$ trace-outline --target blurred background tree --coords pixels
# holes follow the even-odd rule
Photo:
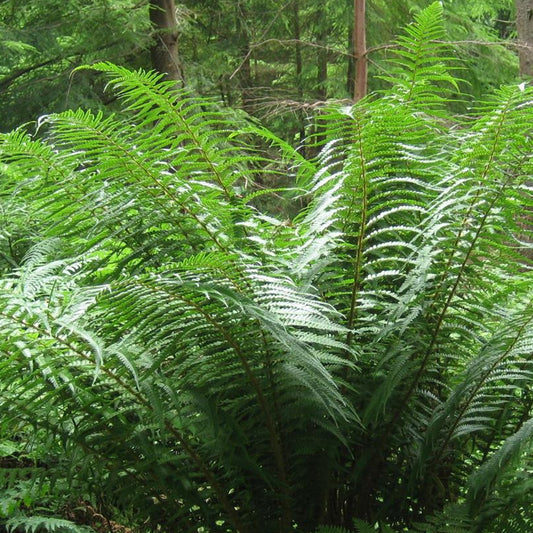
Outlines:
[[[533,0],[516,0],[516,30],[519,41],[519,52],[520,72],[521,76],[529,77],[533,76]]]

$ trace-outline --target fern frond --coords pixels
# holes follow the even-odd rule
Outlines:
[[[512,435],[507,438],[499,449],[491,456],[489,460],[472,475],[469,481],[469,498],[470,504],[475,506],[486,494],[494,485],[497,481],[503,477],[508,469],[521,460],[521,454],[525,451],[530,454],[533,431],[533,419],[529,419]]]
[[[71,521],[49,516],[41,516],[37,515],[29,516],[20,515],[10,518],[6,523],[6,528],[9,533],[13,533],[18,530],[22,530],[26,533],[36,533],[41,531],[63,533],[94,533],[93,529],[87,526],[78,525]]]
[[[414,529],[409,531],[424,533],[468,533],[473,531],[475,526],[473,521],[469,514],[468,510],[464,504],[449,504],[441,511],[436,513],[432,516],[424,523],[416,524]]]
[[[415,15],[415,21],[405,28],[405,35],[400,36],[397,40],[398,49],[394,50],[395,58],[390,61],[397,71],[392,75],[380,76],[392,85],[397,95],[401,101],[417,107],[421,106],[426,110],[433,110],[446,104],[451,91],[459,92],[457,79],[448,72],[449,66],[455,62],[442,42],[444,35],[444,28],[442,16],[443,8],[441,2],[434,2],[425,9]]]

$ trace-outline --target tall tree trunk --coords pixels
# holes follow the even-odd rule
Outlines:
[[[533,77],[533,0],[515,0],[516,6],[516,24],[518,39],[520,45],[519,52],[520,77]]]
[[[327,42],[326,38],[327,34],[321,30],[318,36],[317,43],[318,47],[317,58],[317,98],[322,101],[327,100],[327,90],[328,68],[328,55]]]
[[[348,17],[349,17],[347,32],[347,48],[348,52],[347,59],[346,86],[346,92],[353,98],[355,83],[355,57],[354,34],[354,21],[355,17],[352,9],[350,9]],[[348,0],[351,5],[353,6],[352,0]]]
[[[295,46],[294,50],[295,54],[295,64],[296,84],[298,100],[300,104],[303,104],[303,97],[304,97],[302,76],[303,74],[303,66],[301,45],[300,12],[300,4],[299,0],[294,0],[293,5],[293,37],[295,42]],[[297,112],[299,135],[299,150],[305,157],[305,118],[303,110],[300,107]]]
[[[323,25],[317,35],[317,83],[316,96],[319,101],[324,101],[327,99],[328,63],[328,56],[327,39],[328,31]],[[320,117],[321,113],[319,109],[316,114],[315,123],[315,142],[319,145],[323,143],[325,139],[325,135],[322,133],[324,130],[324,122]]]
[[[241,44],[241,49],[242,63],[239,70],[239,74],[238,78],[241,90],[242,98],[242,108],[249,113],[252,114],[254,110],[253,87],[253,80],[251,59],[252,53],[250,47],[250,38],[249,31],[246,25],[246,21],[248,18],[248,13],[246,7],[240,1],[235,4],[236,10],[235,14],[236,20],[236,34]]]
[[[366,27],[366,0],[354,0],[354,20],[353,29],[354,27],[353,43],[354,47],[353,54],[355,61],[355,79],[353,91],[353,97],[354,101],[358,101],[367,94],[367,70]]]
[[[151,49],[151,55],[152,65],[154,69],[162,73],[166,74],[167,79],[184,83],[184,76],[179,54],[179,45],[175,0],[150,0],[149,9],[150,20],[155,32],[155,41]]]

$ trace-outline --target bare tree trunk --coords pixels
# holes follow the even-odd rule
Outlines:
[[[250,37],[248,28],[246,22],[248,18],[248,13],[245,5],[241,1],[235,3],[236,13],[235,11],[236,22],[236,33],[241,44],[241,49],[242,63],[239,70],[239,74],[238,78],[242,97],[242,108],[248,113],[253,114],[254,110],[253,86],[252,59],[252,52],[250,48]]]
[[[299,0],[294,0],[293,5],[293,35],[295,43],[295,49],[294,47],[295,57],[296,79],[297,94],[299,102],[303,103],[304,94],[303,89],[303,82],[302,78],[303,72],[303,65],[301,45],[300,10],[300,4]],[[299,149],[305,157],[305,117],[301,108],[297,112],[299,131],[299,138],[300,144]]]
[[[152,65],[154,69],[162,73],[166,74],[167,79],[184,83],[184,76],[179,54],[179,43],[177,27],[176,8],[174,0],[150,0],[149,9],[150,20],[155,31],[155,41],[151,49],[151,55]]]
[[[317,43],[318,47],[317,58],[317,98],[322,101],[326,101],[327,97],[328,64],[328,51],[327,47],[326,34],[321,31],[318,37]]]
[[[348,52],[347,57],[346,88],[347,93],[353,98],[354,94],[355,80],[355,60],[354,31],[354,21],[355,17],[351,9],[348,16],[349,18],[347,32],[347,48]],[[348,1],[352,4],[351,0]]]
[[[367,70],[366,27],[366,0],[354,0],[354,27],[353,43],[354,47],[353,54],[355,61],[355,80],[353,92],[353,100],[358,101],[367,94]]]
[[[515,0],[516,6],[516,24],[518,39],[520,43],[519,54],[520,77],[533,77],[533,0]]]

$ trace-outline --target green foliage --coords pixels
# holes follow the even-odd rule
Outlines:
[[[242,106],[247,112],[265,120],[274,131],[292,143],[303,142],[302,132],[310,127],[306,119],[315,119],[315,100],[324,100],[324,92],[330,98],[350,98],[353,82],[353,61],[350,42],[353,22],[353,1],[309,0],[282,4],[273,0],[211,0],[176,2],[180,55],[188,85],[203,95],[215,95],[229,106]],[[107,59],[131,69],[151,67],[150,49],[156,35],[149,23],[148,2],[128,0],[66,1],[6,0],[0,4],[0,99],[1,131],[7,131],[40,115],[79,107],[95,109],[113,107],[113,99],[105,95],[100,78],[89,71],[72,75],[77,66]],[[447,0],[442,2],[446,30],[444,39],[455,43],[452,54],[465,69],[461,76],[474,99],[517,77],[518,63],[513,41],[514,8],[512,0],[482,1]],[[377,91],[388,87],[380,76],[388,76],[390,52],[398,31],[431,3],[427,0],[407,0],[400,2],[375,1],[367,3],[367,27],[370,89]],[[445,104],[464,112],[464,102],[451,98]],[[318,73],[318,61],[327,63],[327,72]]]
[[[335,526],[320,526],[316,531],[316,533],[351,533],[346,529],[341,527]]]
[[[454,46],[454,55],[461,63],[464,68],[462,76],[468,85],[468,94],[471,100],[475,101],[491,91],[515,78],[517,74],[517,55],[511,39],[515,25],[514,1],[510,0],[503,0],[498,2],[488,1],[478,1],[474,3],[463,0],[444,1],[444,7],[446,14],[446,34],[449,41],[458,43]]]
[[[46,532],[69,533],[94,533],[94,530],[87,527],[77,525],[70,521],[51,517],[34,515],[30,517],[20,516],[12,518],[7,522],[6,526],[9,533],[22,530],[26,533],[42,533]]]
[[[0,136],[1,211],[9,222],[1,240],[3,263],[0,284],[0,397],[0,438],[17,435],[28,455],[37,454],[44,467],[35,477],[48,480],[61,498],[87,499],[131,517],[140,528],[162,531],[316,531],[340,532],[355,526],[359,531],[501,531],[530,524],[533,318],[530,251],[532,88],[506,86],[460,121],[444,111],[456,83],[445,68],[447,52],[436,40],[442,33],[442,10],[437,2],[419,14],[404,36],[388,77],[390,90],[349,107],[333,106],[324,112],[318,157],[310,162],[273,134],[251,125],[239,129],[236,117],[152,74],[98,62],[92,69],[105,73],[124,110],[118,117],[78,109],[41,118],[36,136],[21,129]],[[297,177],[303,208],[293,219],[280,221],[255,207],[253,182],[286,174]],[[255,149],[258,139],[284,154],[272,160]],[[34,531],[42,519],[34,516],[21,525]],[[49,529],[68,526],[47,518]]]
[[[18,452],[18,448],[15,443],[4,441],[2,443],[0,459],[0,486],[2,490],[0,497],[0,518],[5,519],[17,513],[22,506],[30,507],[41,497],[45,491],[41,485],[32,480],[38,478],[41,473],[38,468],[32,462],[28,462],[26,457],[22,462],[18,457],[15,461],[13,454]]]
[[[441,3],[435,2],[415,17],[415,22],[406,28],[407,34],[398,39],[399,48],[393,52],[397,55],[395,62],[400,73],[393,76],[383,76],[384,79],[396,85],[397,89],[402,93],[401,97],[425,107],[433,107],[437,104],[444,104],[449,100],[445,97],[453,90],[458,91],[456,79],[448,73],[451,58],[442,56],[442,51],[447,49],[442,42],[444,35],[442,19],[443,10]],[[444,84],[451,86],[446,88]]]
[[[0,4],[0,112],[1,118],[0,131],[6,131],[43,114],[81,106],[102,107],[100,82],[92,76],[71,76],[72,70],[79,65],[96,61],[104,57],[120,62],[126,62],[134,68],[149,62],[150,32],[147,3],[128,0],[100,0],[89,2],[83,0],[49,1],[45,2],[33,1],[8,0]]]

